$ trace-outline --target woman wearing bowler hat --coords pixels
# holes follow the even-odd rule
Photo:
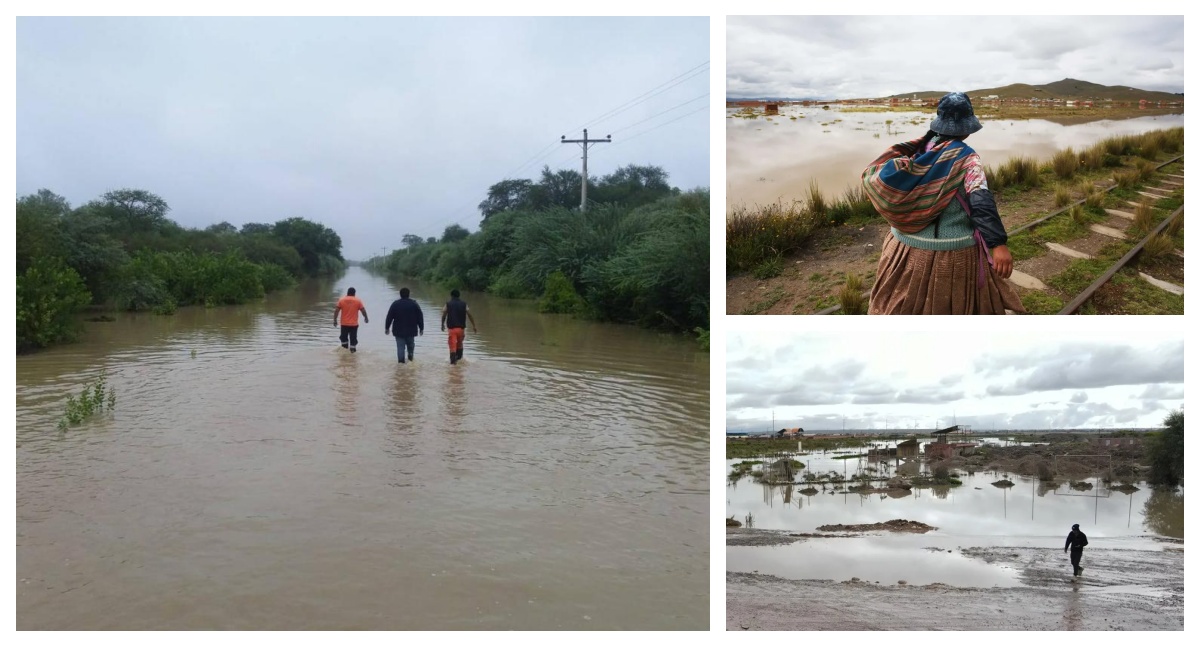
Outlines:
[[[941,98],[929,130],[922,138],[892,146],[863,171],[863,185],[876,209],[892,226],[884,242],[869,305],[869,314],[1001,314],[1025,311],[1015,290],[1004,280],[1011,275],[1013,261],[1006,244],[1008,238],[987,184],[983,166],[977,153],[963,141],[982,128],[965,93],[952,92]]]

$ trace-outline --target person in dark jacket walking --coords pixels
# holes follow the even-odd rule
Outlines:
[[[408,361],[414,360],[415,337],[423,334],[424,323],[422,310],[417,302],[410,298],[410,290],[406,286],[400,290],[400,299],[395,300],[391,305],[385,318],[385,335],[389,334],[389,329],[394,334],[397,348],[398,362],[402,364],[406,362],[405,358],[406,352]]]
[[[441,316],[441,330],[446,331],[449,327],[448,336],[451,364],[455,364],[463,357],[463,345],[467,320],[471,322],[472,332],[478,333],[475,321],[465,302],[460,299],[460,292],[455,288],[451,293],[451,300],[446,303]]]
[[[1084,569],[1080,565],[1083,548],[1089,544],[1086,535],[1079,530],[1079,524],[1074,524],[1070,533],[1068,534],[1064,548],[1064,552],[1070,551],[1071,562],[1074,569],[1074,576],[1080,576]]]

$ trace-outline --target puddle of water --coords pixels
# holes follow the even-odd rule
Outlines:
[[[957,550],[930,551],[923,547],[945,543],[925,536],[889,536],[837,539],[811,539],[787,545],[767,547],[726,547],[727,572],[758,572],[790,579],[823,579],[845,581],[858,576],[862,581],[895,584],[901,580],[916,586],[938,583],[961,587],[1015,587],[1021,584],[1016,570],[1007,566],[992,564],[963,555]]]
[[[890,145],[923,136],[933,115],[916,112],[860,113],[785,106],[778,117],[749,119],[738,118],[726,119],[727,205],[760,204],[801,199],[813,179],[827,195],[838,195],[858,180],[864,167]],[[968,140],[986,164],[994,166],[1020,154],[1044,159],[1069,145],[1078,150],[1107,137],[1184,126],[1184,115],[1162,115],[1120,120],[1106,120],[1064,125],[1041,119],[1005,121],[984,120],[984,128]],[[739,109],[731,107],[726,114],[734,114]]]

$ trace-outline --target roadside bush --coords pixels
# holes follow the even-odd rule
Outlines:
[[[296,282],[291,273],[281,266],[271,263],[265,263],[260,265],[261,269],[261,281],[264,292],[269,293],[289,288],[294,286]]]
[[[32,260],[31,265],[17,277],[16,336],[18,350],[47,346],[57,342],[74,340],[79,332],[79,324],[76,314],[90,303],[91,297],[79,275],[59,258],[38,257]]]
[[[549,313],[575,314],[581,312],[585,305],[583,300],[577,292],[570,280],[560,271],[555,271],[546,278],[542,297],[538,300],[538,308],[540,312]]]
[[[532,296],[530,292],[521,281],[509,273],[502,273],[492,281],[487,290],[490,293],[498,297],[514,299],[525,298]]]
[[[1165,430],[1153,437],[1149,445],[1147,454],[1150,460],[1149,483],[1154,486],[1173,489],[1183,483],[1184,475],[1184,440],[1183,436],[1184,426],[1184,414],[1182,410],[1171,411],[1164,421]]]

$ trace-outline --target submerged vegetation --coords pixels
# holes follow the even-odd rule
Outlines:
[[[99,376],[93,381],[86,384],[79,396],[69,395],[66,402],[66,409],[58,424],[59,430],[64,430],[71,426],[76,426],[95,414],[107,410],[111,411],[115,407],[116,399],[116,390],[107,385],[107,373],[102,370]]]
[[[484,219],[476,233],[456,224],[447,227],[440,238],[405,235],[400,250],[367,261],[364,266],[378,272],[439,283],[446,287],[488,292],[503,298],[537,298],[541,310],[707,336],[709,317],[709,192],[702,188],[684,192],[667,184],[667,173],[658,167],[627,166],[588,184],[589,208],[581,212],[578,205],[582,179],[578,172],[543,170],[540,180],[506,180],[493,185],[479,207]]]
[[[172,314],[178,306],[236,304],[262,297],[265,293],[288,287],[301,277],[332,274],[344,268],[340,237],[328,227],[296,217],[269,224],[249,223],[238,229],[226,221],[202,230],[185,228],[166,218],[170,208],[162,198],[145,190],[125,189],[110,192],[75,209],[64,198],[46,190],[16,199],[17,329],[17,352],[75,339],[79,331],[79,312],[88,307]]]

